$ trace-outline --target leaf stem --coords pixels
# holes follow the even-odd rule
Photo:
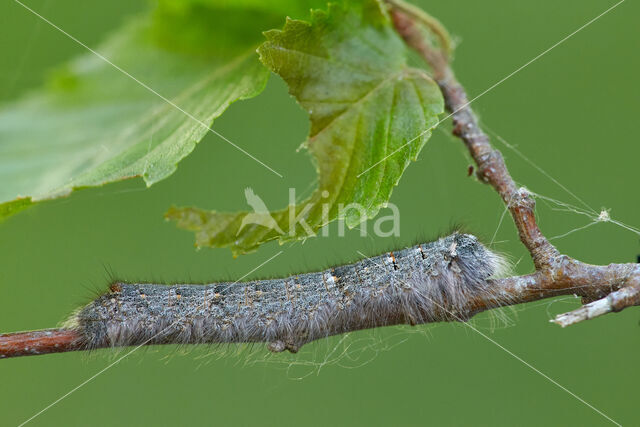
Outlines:
[[[387,2],[393,9],[404,12],[427,27],[438,39],[444,55],[447,59],[452,56],[454,48],[454,44],[448,31],[441,22],[420,8],[401,0],[387,0]]]

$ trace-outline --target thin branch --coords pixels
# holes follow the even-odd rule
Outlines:
[[[609,313],[616,312],[633,305],[640,305],[640,285],[628,286],[611,293],[606,297],[587,304],[576,310],[559,315],[551,321],[563,327],[565,327],[585,320],[589,320]]]
[[[536,272],[530,275],[509,278],[495,281],[494,285],[509,295],[509,300],[514,304],[533,301],[564,294],[580,294],[585,302],[593,301],[576,311],[557,316],[554,322],[565,326],[640,304],[640,264],[611,264],[607,266],[597,266],[586,264],[560,253],[543,234],[537,224],[535,214],[535,200],[526,188],[518,187],[510,175],[500,152],[491,145],[488,137],[481,129],[462,85],[456,80],[445,53],[430,44],[420,27],[421,17],[408,8],[399,6],[400,0],[388,0],[389,9],[396,30],[410,47],[417,51],[432,68],[434,78],[439,85],[453,121],[453,133],[463,141],[477,165],[477,175],[480,180],[492,186],[498,193],[509,210],[516,226],[521,241],[527,248],[533,260]],[[477,301],[476,312],[488,309],[488,301]]]
[[[74,351],[82,349],[82,339],[76,331],[67,329],[48,329],[39,331],[20,332],[0,335],[0,358],[5,358],[32,355],[36,355]]]

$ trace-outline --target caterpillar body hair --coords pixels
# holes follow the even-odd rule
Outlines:
[[[237,283],[216,283],[200,285],[168,285],[115,282],[110,290],[76,312],[67,324],[82,335],[87,349],[152,344],[188,344],[266,342],[270,350],[276,352],[287,350],[295,352],[304,344],[322,338],[355,330],[398,324],[415,324],[452,320],[465,320],[470,316],[469,301],[479,298],[495,300],[497,306],[501,297],[492,291],[490,278],[501,273],[506,263],[502,258],[482,245],[474,235],[455,233],[433,242],[422,244],[321,271],[295,275],[280,279],[256,280]]]

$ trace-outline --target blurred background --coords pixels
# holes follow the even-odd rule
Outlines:
[[[531,272],[532,265],[507,214],[498,229],[504,208],[495,192],[466,175],[470,160],[461,143],[450,136],[450,123],[443,124],[405,174],[390,200],[401,209],[401,237],[397,238],[360,237],[357,229],[340,238],[335,234],[281,247],[274,242],[235,260],[228,249],[193,249],[193,235],[162,219],[169,205],[190,205],[226,211],[246,209],[243,189],[251,185],[271,209],[286,206],[289,186],[301,193],[312,191],[316,176],[306,151],[295,152],[308,131],[307,118],[275,75],[260,97],[234,104],[212,127],[285,175],[280,179],[213,135],[207,136],[171,177],[147,190],[140,179],[77,192],[70,197],[38,205],[0,224],[0,332],[53,327],[107,286],[111,276],[131,281],[193,282],[240,278],[281,250],[285,252],[249,276],[268,277],[318,269],[359,258],[358,251],[371,255],[393,246],[407,246],[420,239],[431,239],[458,222],[510,257],[520,274]],[[461,323],[366,330],[308,345],[297,355],[268,353],[262,345],[200,348],[158,347],[138,350],[32,421],[30,425],[425,425],[607,425],[609,421]],[[627,1],[474,103],[474,107],[485,124],[599,212],[606,207],[614,219],[640,227],[637,118],[640,113],[638,3]],[[564,329],[547,322],[555,314],[577,308],[580,301],[570,296],[482,314],[472,320],[475,327],[621,424],[637,424],[637,356],[640,351],[640,309],[633,309]],[[495,0],[481,2],[433,0],[417,2],[447,26],[460,42],[453,67],[472,98],[615,3],[587,0],[522,2]],[[0,424],[19,424],[126,353],[99,350],[92,354],[70,353],[0,361]],[[7,102],[42,84],[51,68],[85,50],[14,2],[0,3],[0,102]],[[98,2],[30,0],[28,5],[93,48],[126,18],[148,7],[148,3],[117,0]],[[635,262],[640,251],[640,236],[610,223],[601,223],[553,241],[562,252],[591,263]],[[515,179],[539,195],[576,205],[580,203],[498,141]],[[594,218],[558,209],[551,201],[538,200],[540,225],[548,237],[561,235],[590,223]]]

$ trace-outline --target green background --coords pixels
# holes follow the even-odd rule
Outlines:
[[[295,152],[307,133],[307,118],[274,75],[261,97],[235,104],[214,124],[214,128],[286,176],[278,178],[213,135],[208,135],[172,177],[146,190],[140,180],[80,191],[68,198],[38,205],[0,224],[0,332],[52,327],[106,286],[111,274],[126,280],[188,281],[239,278],[281,250],[285,252],[250,276],[273,276],[327,267],[394,246],[403,246],[448,230],[456,222],[490,241],[504,209],[493,190],[466,176],[469,160],[461,143],[449,136],[449,123],[436,132],[416,163],[411,165],[390,200],[401,209],[401,237],[395,238],[360,237],[357,229],[340,238],[332,226],[329,236],[291,245],[268,244],[255,253],[234,259],[227,249],[194,251],[192,235],[163,220],[163,214],[171,204],[230,210],[246,209],[243,189],[251,185],[271,209],[286,205],[289,186],[301,193],[313,189],[315,174],[306,152]],[[32,421],[30,425],[494,425],[607,425],[607,420],[463,324],[439,324],[365,331],[310,344],[299,355],[270,355],[263,347],[153,348],[138,350]],[[640,112],[638,3],[629,0],[474,103],[481,120],[596,209],[609,208],[615,219],[638,227],[639,193],[637,116]],[[623,425],[637,424],[638,353],[640,349],[640,311],[633,309],[563,330],[547,321],[556,314],[578,307],[578,300],[568,296],[476,316],[471,324]],[[609,7],[614,1],[459,1],[434,0],[420,2],[460,39],[454,66],[471,98]],[[100,350],[92,354],[71,353],[0,361],[0,425],[17,425],[126,353]],[[84,50],[10,0],[0,4],[0,100],[7,101],[41,84],[50,68]],[[146,6],[140,1],[81,2],[41,0],[27,3],[91,47],[126,17]],[[561,251],[589,263],[634,262],[640,250],[640,236],[611,224],[600,224],[553,241]],[[504,153],[515,180],[540,194],[576,204],[568,194],[505,148]],[[541,228],[550,237],[590,223],[591,218],[553,209],[541,201],[537,204]],[[522,274],[532,269],[508,216],[496,236],[495,249],[508,254]]]

